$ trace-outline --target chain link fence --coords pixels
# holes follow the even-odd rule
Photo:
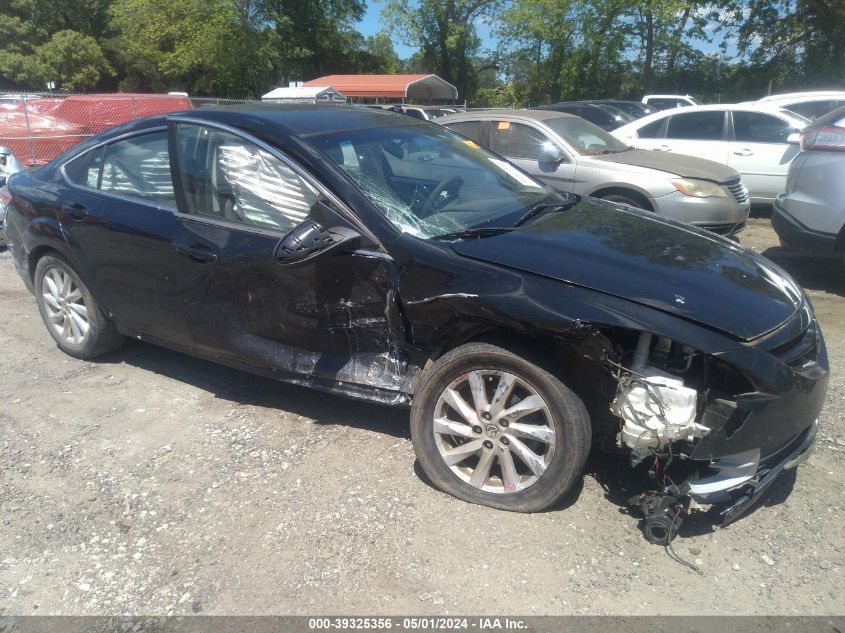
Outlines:
[[[182,94],[63,94],[30,92],[24,93],[0,92],[0,147],[6,147],[21,165],[28,167],[43,165],[77,143],[106,129],[135,119],[189,109],[215,107],[248,103],[260,103],[260,101],[213,98],[192,98]]]

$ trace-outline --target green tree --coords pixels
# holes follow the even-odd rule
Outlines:
[[[175,2],[168,0],[116,0],[112,7],[112,25],[119,35],[111,44],[128,76],[123,85],[127,87],[158,90],[180,89],[195,93],[208,93],[225,87],[227,73],[219,73],[230,64],[224,49],[234,29],[235,18],[232,4],[223,0],[182,0]]]
[[[34,59],[27,67],[28,83],[46,88],[47,82],[54,81],[58,87],[69,90],[85,90],[96,86],[103,76],[114,74],[114,70],[106,59],[100,46],[93,37],[70,30],[63,30],[54,34],[49,41],[35,49]]]
[[[462,98],[472,98],[476,85],[477,73],[472,60],[481,49],[476,27],[478,21],[492,18],[500,8],[500,0],[386,0],[382,15],[391,30],[399,35],[407,45],[420,47],[420,57],[418,65],[454,84]]]
[[[742,58],[741,66],[756,68],[756,89],[762,91],[770,79],[779,89],[824,87],[839,88],[845,80],[845,5],[842,0],[726,0],[720,3],[722,28],[731,36],[736,37],[739,53]]]

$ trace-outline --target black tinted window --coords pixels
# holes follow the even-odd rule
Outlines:
[[[162,131],[132,137],[112,143],[84,155],[68,164],[66,174],[77,184],[106,192],[149,200],[159,204],[176,207],[174,190],[171,175],[166,133]]]
[[[704,111],[673,115],[670,119],[667,130],[666,138],[697,140],[722,140],[723,134],[724,112],[720,111]]]
[[[505,121],[493,121],[490,133],[490,139],[489,148],[493,151],[509,158],[533,160],[538,160],[544,143],[550,142],[547,136],[535,129],[523,124]]]
[[[447,125],[448,128],[462,135],[471,139],[480,145],[482,142],[482,137],[483,121],[465,121],[463,122],[451,123]]]
[[[189,212],[260,227],[288,231],[305,219],[319,196],[316,190],[284,163],[256,145],[235,135],[219,130],[191,124],[178,124],[177,129],[180,169]]]
[[[665,119],[660,119],[642,127],[637,132],[637,136],[640,138],[657,138],[665,122]]]
[[[792,126],[778,118],[770,115],[752,112],[733,112],[734,132],[736,141],[767,143],[785,143],[788,136],[795,130]]]
[[[813,120],[839,107],[839,102],[836,100],[825,100],[823,101],[816,101],[786,105],[785,108]]]
[[[617,122],[609,112],[597,107],[581,107],[580,110],[579,115],[586,120],[605,129],[613,129],[619,126],[622,122]]]
[[[656,99],[650,99],[647,105],[654,108],[661,110],[684,107],[691,105],[685,101],[668,98],[658,98]]]

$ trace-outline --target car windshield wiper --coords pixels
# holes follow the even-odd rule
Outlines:
[[[535,217],[552,212],[565,211],[578,202],[579,199],[576,195],[571,198],[564,201],[553,203],[546,202],[533,205],[515,222],[514,227],[519,227]]]
[[[491,237],[515,230],[511,227],[477,227],[433,236],[431,239],[442,240],[455,240],[466,239]]]

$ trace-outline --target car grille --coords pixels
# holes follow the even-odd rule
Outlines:
[[[820,345],[817,329],[814,322],[798,336],[774,349],[770,352],[775,356],[788,365],[792,367],[800,367],[809,361],[813,361],[818,354]]]
[[[735,199],[740,204],[746,204],[749,200],[748,191],[740,178],[735,178],[725,182],[724,185],[731,193]]]

